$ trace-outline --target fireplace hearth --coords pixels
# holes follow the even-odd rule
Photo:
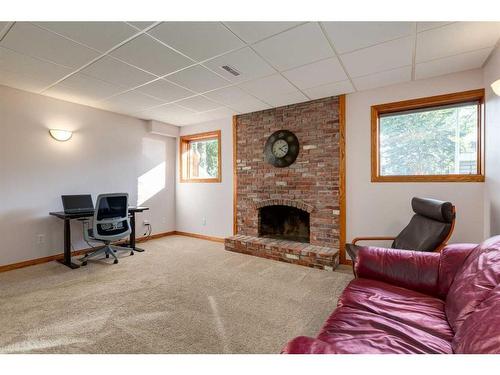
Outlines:
[[[309,213],[298,208],[282,205],[272,205],[259,208],[259,237],[269,238],[307,243],[310,243],[310,230]]]
[[[226,250],[294,264],[326,270],[333,270],[338,265],[342,238],[341,190],[343,135],[341,131],[341,97],[329,97],[236,116],[233,123],[235,176],[233,235],[225,239]],[[286,167],[281,168],[269,163],[265,155],[265,145],[271,135],[282,130],[291,131],[299,141],[300,152],[294,162]]]

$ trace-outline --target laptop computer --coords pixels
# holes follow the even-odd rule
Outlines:
[[[94,214],[94,207],[91,195],[87,194],[87,195],[61,195],[64,211],[67,214]]]

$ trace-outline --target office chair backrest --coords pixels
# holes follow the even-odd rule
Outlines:
[[[434,251],[440,251],[451,235],[454,227],[455,217],[455,209],[452,203],[431,199],[414,197],[412,200],[412,208],[415,213],[408,225],[401,231],[392,244],[392,248],[433,252]]]
[[[114,194],[102,194],[97,197],[96,206],[93,223],[93,235],[96,239],[113,241],[123,238],[130,234],[130,224],[128,216],[128,193],[116,193]]]

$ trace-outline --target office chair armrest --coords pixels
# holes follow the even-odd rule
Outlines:
[[[387,240],[394,240],[397,238],[394,236],[370,236],[368,237],[357,237],[352,240],[352,245],[356,244],[356,242],[361,241],[374,240],[378,241]]]

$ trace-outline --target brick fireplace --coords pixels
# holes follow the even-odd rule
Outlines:
[[[234,120],[235,158],[235,235],[225,240],[225,248],[229,250],[316,268],[333,270],[339,262],[339,250],[344,240],[343,228],[344,222],[342,213],[344,195],[341,189],[343,182],[343,115],[344,97],[330,97],[317,100],[236,116]],[[275,167],[265,161],[263,149],[268,137],[278,130],[289,130],[297,136],[300,148],[298,156],[294,163],[284,168]]]

